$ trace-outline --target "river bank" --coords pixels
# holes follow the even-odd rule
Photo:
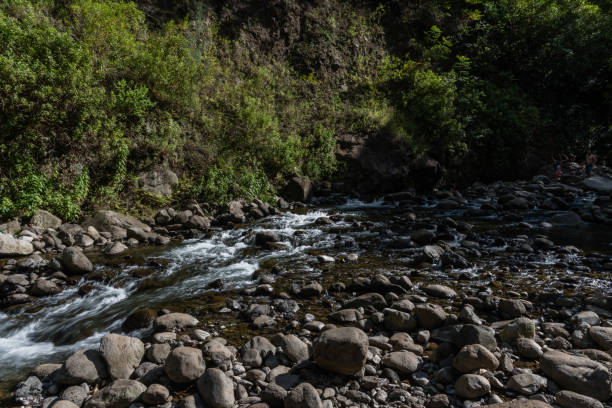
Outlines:
[[[100,341],[137,346],[129,375],[114,376],[115,357],[103,351],[92,351],[101,362],[95,378],[67,378],[73,356],[63,365],[35,369],[42,389],[34,378],[22,395],[35,405],[46,397],[48,405],[72,383],[92,398],[83,406],[121,406],[107,399],[119,388],[134,391],[151,406],[152,395],[171,395],[171,402],[186,406],[202,396],[211,406],[207,389],[226,399],[215,406],[249,406],[258,404],[296,406],[466,406],[464,400],[485,403],[524,395],[550,403],[575,396],[557,393],[563,388],[605,400],[600,384],[574,380],[574,372],[563,378],[551,374],[559,361],[570,358],[553,353],[584,349],[597,363],[578,356],[576,371],[591,373],[609,386],[609,358],[604,354],[609,324],[612,261],[610,257],[609,196],[538,177],[529,182],[476,185],[459,195],[443,192],[429,196],[402,192],[371,203],[331,196],[318,199],[314,206],[274,214],[224,230],[214,230],[165,248],[132,248],[113,258],[90,256],[100,277],[94,281],[89,274],[67,286],[62,293],[9,308],[0,315],[3,328],[3,378],[22,378],[39,362],[61,363],[79,349],[99,350]],[[189,381],[178,380],[168,362],[169,355],[186,353],[187,365],[202,360]],[[336,335],[355,346],[350,358],[342,360],[343,348],[334,347]],[[172,313],[186,313],[180,324],[167,326],[157,321],[172,320]],[[333,326],[355,326],[358,330],[329,331]],[[139,341],[106,336],[110,332],[121,333]],[[349,377],[345,366],[361,361]],[[301,382],[310,382],[320,393],[305,385],[291,390]],[[311,394],[310,402],[292,401]],[[468,367],[454,362],[467,357]],[[122,377],[141,380],[122,384]]]

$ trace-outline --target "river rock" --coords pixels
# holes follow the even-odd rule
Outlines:
[[[581,324],[585,323],[592,326],[598,325],[600,323],[600,319],[597,313],[588,310],[586,311],[582,311],[575,314],[571,317],[571,321],[575,326],[579,326]]]
[[[151,309],[143,309],[134,312],[130,314],[122,324],[122,328],[125,332],[129,332],[135,330],[149,327],[154,320],[157,316],[155,311]]]
[[[147,358],[152,362],[156,364],[164,364],[167,358],[171,351],[171,346],[167,344],[154,344],[147,350],[146,354]]]
[[[190,315],[182,313],[170,313],[157,317],[154,322],[154,327],[156,331],[163,331],[182,330],[189,327],[193,327],[198,324],[199,321],[194,317]]]
[[[260,367],[265,359],[275,354],[276,350],[275,346],[266,338],[261,336],[255,336],[242,347],[241,352],[242,360],[245,365],[251,367]]]
[[[44,230],[48,228],[55,229],[59,228],[62,224],[62,220],[49,212],[44,210],[38,210],[31,218],[29,223],[30,225]]]
[[[467,373],[475,371],[479,369],[485,369],[493,372],[499,365],[499,360],[487,349],[483,346],[478,344],[464,346],[455,357],[453,360],[453,367],[458,371],[462,373]]]
[[[211,340],[204,345],[202,349],[205,356],[211,360],[214,365],[225,370],[229,369],[234,356],[230,349],[223,344],[217,340]]]
[[[188,383],[196,380],[203,374],[206,368],[203,356],[202,351],[198,349],[190,347],[176,347],[168,356],[164,368],[165,372],[172,381],[178,384]]]
[[[383,324],[385,329],[390,331],[397,332],[397,331],[404,332],[409,332],[414,330],[418,327],[418,323],[416,319],[411,314],[397,310],[391,309],[384,309],[384,317]]]
[[[508,318],[516,318],[526,314],[526,308],[524,303],[519,299],[500,299],[499,305],[499,309],[502,316]]]
[[[523,373],[512,376],[508,382],[507,387],[511,390],[517,393],[524,395],[531,395],[546,389],[547,385],[547,379],[543,377],[534,374],[528,373]]]
[[[53,282],[43,278],[38,278],[34,283],[31,289],[31,294],[35,296],[47,296],[57,294],[61,292],[62,290],[58,285]]]
[[[299,177],[297,176],[290,179],[283,191],[284,197],[291,201],[307,202],[311,199],[313,192],[313,188],[312,183],[308,177]]]
[[[142,341],[136,338],[115,334],[107,334],[102,338],[99,351],[107,364],[109,376],[113,379],[129,379],[133,372],[140,364],[145,352],[144,345]]]
[[[411,240],[421,246],[431,243],[435,238],[435,234],[433,232],[426,229],[420,229],[413,231],[411,235]]]
[[[580,226],[586,224],[582,219],[577,213],[572,211],[568,211],[568,212],[557,214],[551,218],[549,222],[554,225],[573,226]]]
[[[485,326],[469,324],[464,324],[461,328],[457,337],[456,343],[459,347],[463,347],[464,345],[479,344],[491,351],[496,350],[497,344],[495,337],[495,332],[492,328]]]
[[[164,403],[169,399],[170,393],[168,389],[164,386],[160,384],[152,384],[147,387],[146,391],[142,395],[142,401],[147,404],[152,405],[159,405]]]
[[[516,341],[517,350],[520,355],[526,359],[535,360],[539,359],[543,353],[542,349],[539,344],[537,344],[534,340],[526,338],[518,338]]]
[[[152,231],[150,227],[135,218],[131,216],[117,213],[113,211],[102,210],[96,212],[89,218],[83,222],[82,227],[85,228],[92,226],[99,232],[108,232],[112,233],[117,231],[117,228],[125,230],[131,227],[138,227],[148,232]]]
[[[443,326],[444,323],[447,317],[446,313],[442,307],[435,304],[427,303],[425,304],[420,304],[415,307],[415,314],[418,321],[420,327],[430,330]]]
[[[38,405],[42,401],[43,385],[39,378],[33,376],[29,376],[26,380],[21,382],[17,384],[15,391],[14,397],[16,402],[23,405]]]
[[[62,392],[61,396],[62,400],[66,400],[71,402],[75,404],[80,407],[85,400],[88,396],[88,390],[85,386],[77,385],[68,387]]]
[[[382,360],[382,364],[386,367],[391,368],[400,372],[404,374],[411,374],[417,371],[419,364],[419,360],[417,356],[413,353],[408,351],[395,351],[397,352],[392,352],[384,356]]]
[[[47,406],[50,408],[79,408],[81,405],[76,404],[71,401],[65,400],[61,400],[56,398],[50,405]],[[43,403],[43,408],[46,408],[44,404]]]
[[[555,402],[559,405],[564,408],[604,408],[604,406],[601,402],[596,399],[577,393],[570,391],[564,390],[559,392],[555,396]]]
[[[599,345],[602,349],[607,350],[612,350],[612,327],[592,326],[589,331],[589,334],[593,341]]]
[[[564,388],[568,390],[572,391],[592,397],[601,401],[605,401],[610,397],[611,393],[612,381],[610,373],[604,365],[585,357],[578,356],[555,350],[545,352],[540,361],[541,368],[546,375]]]
[[[99,381],[107,376],[105,361],[97,350],[82,350],[74,353],[65,361],[63,366],[57,375],[57,382],[61,384],[74,385],[84,383],[94,383]]]
[[[608,177],[602,176],[594,176],[587,178],[582,181],[583,186],[589,189],[597,191],[597,192],[606,194],[612,192],[612,179]]]
[[[537,400],[517,399],[510,401],[496,404],[488,405],[483,406],[483,408],[552,408],[552,406],[542,401]]]
[[[354,375],[362,369],[365,365],[368,348],[368,339],[366,334],[361,330],[357,328],[347,327],[330,329],[324,332],[317,338],[313,342],[313,356],[315,361],[320,367],[340,374],[349,375]]]
[[[206,404],[211,408],[231,408],[234,404],[235,400],[234,393],[234,385],[231,379],[222,371],[216,368],[208,368],[204,374],[198,379],[197,384],[198,391]]]
[[[33,368],[31,374],[41,379],[44,379],[55,374],[62,368],[62,364],[54,364],[42,364],[37,366]]]
[[[525,338],[534,338],[536,329],[535,322],[531,319],[522,317],[513,320],[507,323],[500,333],[500,337],[502,341],[509,343],[513,343],[517,339],[522,337]]]
[[[490,393],[491,389],[491,386],[488,380],[483,376],[472,374],[464,374],[456,381],[455,386],[456,392],[458,396],[467,399],[472,399],[481,397]]]
[[[347,302],[343,305],[343,309],[356,309],[360,307],[372,307],[376,309],[381,309],[387,306],[387,303],[385,299],[381,294],[377,293],[367,293],[352,299]]]
[[[290,391],[284,400],[284,408],[322,408],[323,406],[317,390],[309,383],[302,383]]]
[[[3,233],[0,233],[0,256],[24,256],[32,254],[34,250],[32,245],[33,244],[25,240],[17,239],[11,235]]]
[[[454,290],[447,286],[443,285],[435,284],[431,284],[433,285],[428,285],[422,288],[424,292],[431,296],[438,298],[453,298],[457,296],[457,294]]]
[[[74,247],[66,247],[62,254],[62,261],[65,268],[68,272],[76,274],[84,274],[93,271],[93,265],[86,255],[84,255],[82,251]]]
[[[146,386],[143,384],[135,380],[123,379],[118,379],[102,389],[85,402],[84,407],[87,408],[128,408],[133,402],[137,401],[146,390]]]
[[[283,351],[292,362],[297,363],[308,360],[310,356],[309,353],[308,346],[301,340],[297,336],[290,334],[285,335],[280,332],[271,338],[273,344],[281,348]]]

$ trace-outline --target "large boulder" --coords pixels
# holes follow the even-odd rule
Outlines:
[[[206,367],[203,356],[202,351],[198,349],[190,347],[176,347],[168,356],[164,368],[164,370],[168,377],[174,382],[178,384],[188,383],[197,380],[205,371]]]
[[[408,351],[396,351],[388,354],[382,359],[382,364],[386,367],[391,368],[404,374],[411,374],[417,371],[419,364],[419,360],[417,356],[412,352]]]
[[[197,387],[199,392],[207,406],[211,408],[231,408],[234,404],[235,400],[234,393],[234,385],[231,379],[222,371],[216,368],[210,368],[197,380]]]
[[[66,247],[62,254],[62,260],[65,268],[68,272],[76,274],[84,274],[93,271],[93,265],[87,257],[81,250],[74,247]]]
[[[137,227],[147,232],[151,231],[150,227],[135,218],[131,216],[117,213],[113,211],[105,210],[101,210],[96,212],[89,218],[83,222],[82,227],[86,228],[92,225],[97,231],[114,233],[117,228],[126,230],[131,227]]]
[[[313,356],[315,361],[320,367],[340,374],[349,375],[354,375],[360,371],[365,365],[368,348],[368,338],[364,331],[357,328],[347,327],[330,329],[324,332],[317,338],[313,341]]]
[[[65,361],[63,367],[58,371],[57,378],[57,382],[61,384],[74,385],[84,383],[96,383],[107,376],[106,366],[102,357],[97,350],[82,350],[74,353]]]
[[[608,193],[612,192],[612,179],[604,176],[593,176],[588,178],[587,178],[582,181],[583,186],[589,189],[594,190],[600,193]]]
[[[44,210],[38,210],[31,218],[29,224],[32,226],[44,229],[50,228],[55,229],[59,228],[62,224],[62,220],[49,212]]]
[[[172,188],[179,182],[178,177],[174,172],[167,168],[162,167],[158,167],[149,171],[141,173],[138,177],[138,187],[149,193],[164,196],[168,196],[172,195]]]
[[[589,396],[602,401],[608,400],[612,394],[612,378],[608,369],[603,365],[586,357],[578,356],[555,350],[552,350],[545,353],[540,360],[541,368],[546,375],[565,389]]]
[[[143,384],[135,380],[123,379],[118,379],[102,389],[85,402],[84,408],[128,408],[131,404],[139,399],[142,394],[146,391],[147,387]]]
[[[311,200],[313,189],[312,183],[308,177],[296,177],[291,178],[286,186],[283,191],[284,197],[291,201],[307,202]]]
[[[519,399],[514,400],[497,404],[487,405],[483,406],[483,408],[552,408],[552,406],[542,401],[537,400]]]
[[[107,364],[109,376],[113,379],[129,379],[135,369],[139,366],[145,351],[144,345],[142,341],[136,338],[115,334],[107,334],[102,338],[99,349],[100,353],[105,360]]]
[[[612,350],[612,327],[592,326],[589,331],[589,334],[593,341],[599,345],[602,349],[607,350]]]
[[[29,242],[25,240],[17,239],[11,235],[2,233],[0,233],[0,256],[26,256],[32,254],[34,250],[33,245]]]
[[[572,211],[568,211],[563,213],[557,214],[549,220],[550,224],[555,225],[574,226],[578,226],[586,224],[582,219],[577,213]]]
[[[154,322],[154,327],[156,331],[170,331],[175,329],[182,330],[189,327],[193,327],[198,324],[198,320],[194,317],[190,315],[182,313],[168,313],[170,314],[163,315],[156,318]]]

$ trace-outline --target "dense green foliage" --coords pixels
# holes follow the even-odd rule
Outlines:
[[[582,155],[587,148],[610,152],[612,136],[612,18],[610,2],[574,0],[429,0],[417,2],[398,0],[347,2],[336,0],[316,6],[304,1],[271,2],[263,8],[250,1],[173,2],[171,7],[111,0],[4,0],[0,5],[0,217],[31,214],[38,208],[46,208],[71,221],[78,218],[83,207],[102,205],[136,209],[191,197],[221,203],[237,197],[272,199],[277,188],[291,175],[302,174],[321,180],[339,173],[334,151],[337,135],[388,134],[406,155],[429,154],[451,169],[449,177],[457,180],[519,176],[519,171],[541,165],[555,153],[562,151]],[[167,165],[179,174],[180,186],[171,200],[151,197],[134,187],[137,174],[156,165]]]

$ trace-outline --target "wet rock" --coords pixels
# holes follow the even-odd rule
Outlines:
[[[473,399],[481,397],[490,393],[491,389],[491,386],[488,380],[483,376],[472,374],[464,374],[456,381],[455,386],[456,392],[459,397],[469,399]]]
[[[44,230],[48,228],[55,229],[59,228],[62,224],[62,220],[49,212],[44,210],[38,210],[31,218],[29,224],[32,226],[37,227]]]
[[[155,311],[151,309],[144,309],[136,311],[130,314],[122,324],[122,328],[125,332],[129,332],[135,330],[149,327],[153,322],[157,316]]]
[[[322,408],[323,406],[316,389],[310,383],[302,383],[289,392],[284,401],[284,408]]]
[[[138,381],[125,379],[118,379],[102,389],[85,402],[84,407],[87,408],[128,408],[130,404],[139,399],[142,394],[146,391],[146,386]]]
[[[156,331],[161,331],[182,330],[189,327],[193,327],[198,324],[198,320],[194,317],[190,315],[182,313],[170,313],[157,317],[154,322],[154,327]]]
[[[604,408],[604,406],[601,402],[596,399],[580,394],[570,391],[563,390],[555,394],[555,403],[564,408]]]
[[[313,341],[313,356],[315,361],[320,367],[340,374],[349,375],[353,375],[360,371],[365,365],[368,347],[368,337],[361,329],[345,327],[332,329],[326,331]]]
[[[231,408],[234,404],[235,400],[234,393],[234,386],[232,380],[222,371],[216,368],[208,368],[204,374],[198,379],[197,384],[198,391],[205,403],[211,408]]]
[[[612,192],[612,179],[604,176],[593,176],[582,180],[582,185],[588,189],[594,190],[600,193],[604,193],[604,194]]]
[[[322,285],[316,282],[313,282],[313,283],[303,286],[299,292],[300,296],[305,297],[311,297],[318,296],[323,292],[323,288]]]
[[[0,256],[24,256],[29,255],[33,253],[34,249],[31,243],[25,240],[15,238],[11,235],[0,233]]]
[[[281,239],[278,233],[277,233],[273,231],[261,231],[256,233],[255,238],[255,244],[259,246],[265,246],[267,243],[272,242],[279,242]]]
[[[575,226],[580,226],[585,224],[581,217],[576,213],[572,211],[570,211],[563,213],[554,215],[549,221],[552,225]]]
[[[108,373],[112,379],[129,379],[133,372],[139,365],[145,352],[144,345],[140,339],[116,334],[107,334],[101,340],[99,352],[107,363]]]
[[[542,390],[545,390],[547,386],[547,382],[546,378],[534,374],[528,373],[523,373],[512,376],[508,382],[507,387],[511,390],[517,393],[524,395],[531,395],[536,393]]]
[[[170,395],[169,390],[164,386],[160,384],[152,384],[147,387],[146,391],[142,395],[142,401],[147,404],[152,405],[157,405],[165,403],[168,399]]]
[[[48,296],[60,293],[62,290],[58,285],[53,282],[43,278],[38,278],[34,283],[31,289],[32,295],[37,296]]]
[[[417,371],[419,364],[419,360],[417,356],[413,353],[408,351],[399,351],[395,352],[392,352],[384,356],[382,360],[382,364],[386,367],[391,368],[400,372],[404,374],[411,374]]]
[[[103,252],[108,255],[113,256],[118,255],[126,251],[128,248],[126,245],[120,242],[114,242],[106,247]]]
[[[107,376],[106,365],[102,357],[98,351],[94,350],[82,350],[74,353],[66,360],[62,368],[57,375],[57,382],[61,384],[74,385],[84,383],[95,383]]]
[[[422,288],[424,292],[431,296],[439,298],[453,298],[457,296],[457,293],[452,289],[447,286],[435,284],[431,285],[428,285]]]
[[[284,197],[291,201],[307,202],[311,199],[313,192],[313,187],[311,182],[308,177],[296,177],[291,178],[283,191]]]
[[[499,360],[488,350],[485,347],[478,344],[471,345],[467,345],[462,348],[453,360],[453,366],[458,372],[467,373],[475,371],[479,369],[485,369],[493,372],[499,365]]]
[[[564,388],[568,390],[572,391],[592,397],[601,401],[605,401],[610,397],[611,393],[612,379],[609,371],[605,366],[588,358],[574,355],[558,351],[552,350],[545,353],[540,360],[541,368],[546,375]]]
[[[196,380],[203,374],[206,368],[203,356],[202,351],[198,349],[190,347],[176,347],[168,356],[164,368],[165,372],[172,381],[178,384],[188,383]]]
[[[435,304],[428,303],[417,305],[415,309],[415,314],[419,324],[419,326],[429,330],[437,328],[443,326],[446,319],[447,315],[443,308]]]
[[[63,250],[62,256],[62,261],[65,268],[68,272],[76,274],[84,274],[93,271],[93,265],[86,255],[84,255],[82,251],[74,247],[68,247]]]
[[[522,337],[525,338],[534,338],[536,329],[535,327],[535,323],[533,320],[526,318],[518,318],[511,321],[504,327],[500,333],[500,338],[505,342],[509,343],[513,343],[517,339]]]
[[[254,319],[252,323],[252,326],[256,329],[272,328],[276,326],[276,321],[272,317],[265,315],[261,315]]]
[[[44,379],[52,376],[58,372],[62,368],[62,364],[42,364],[37,366],[33,369],[31,374],[39,378],[40,379]]]

